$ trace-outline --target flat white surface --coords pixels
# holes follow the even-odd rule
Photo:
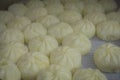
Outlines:
[[[82,57],[82,60],[83,68],[91,68],[96,69],[97,68],[94,63],[93,56],[94,52],[97,48],[103,44],[108,43],[105,41],[101,40],[97,38],[92,38],[94,39],[91,39],[92,44],[92,48],[90,52],[90,53],[85,56]],[[120,80],[120,73],[104,73],[106,76],[108,80]],[[117,44],[116,45],[120,46],[120,39],[119,41],[114,41],[109,43]]]

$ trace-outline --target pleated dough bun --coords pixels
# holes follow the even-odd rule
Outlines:
[[[99,38],[103,40],[109,41],[118,40],[120,39],[120,26],[119,22],[110,20],[108,21],[106,21],[101,23],[97,25],[96,29],[96,33]]]
[[[81,14],[75,11],[69,10],[64,11],[60,16],[59,14],[59,19],[63,22],[65,22],[69,24],[72,24],[82,19],[82,18]]]
[[[73,24],[72,27],[74,31],[75,32],[80,33],[80,32],[87,36],[88,38],[92,38],[95,34],[95,30],[96,32],[95,27],[95,26],[91,21],[87,20],[83,19],[85,20],[81,20]]]
[[[56,65],[51,65],[50,67],[44,70],[41,70],[37,78],[37,80],[72,80],[72,73],[67,69],[63,67]]]
[[[21,74],[19,70],[16,65],[11,62],[4,59],[0,59],[0,80],[21,80]]]
[[[106,13],[107,12],[108,14],[108,12],[115,11],[117,8],[117,3],[113,0],[100,0],[99,2],[103,7]]]
[[[47,55],[49,55],[50,52],[58,47],[58,43],[56,39],[54,37],[47,35],[45,36],[39,36],[29,41],[28,46],[30,51],[34,52],[35,51],[39,51],[44,54]]]
[[[16,17],[7,24],[8,29],[9,28],[13,28],[23,31],[26,27],[27,25],[31,23],[30,19],[28,19],[28,18],[23,16],[21,17],[22,16],[18,16]]]
[[[79,0],[60,0],[62,3],[63,4],[70,2],[74,3],[75,2],[79,2]]]
[[[6,25],[2,23],[0,23],[0,34],[7,29]]]
[[[51,52],[50,56],[50,60],[51,64],[54,64],[62,66],[68,68],[66,69],[70,69],[72,71],[76,69],[77,68],[81,67],[82,66],[81,61],[81,55],[78,51],[73,48],[68,47],[64,46],[60,47],[58,47],[58,48]]]
[[[61,0],[43,0],[43,2],[45,5],[56,4],[61,4]]]
[[[17,63],[17,65],[21,73],[22,77],[23,80],[35,80],[40,70],[44,69],[45,68],[49,67],[49,61],[48,57],[44,55],[39,52],[34,52],[32,53],[30,52],[26,54],[22,57],[21,57]]]
[[[16,16],[24,16],[28,8],[23,4],[21,3],[15,3],[13,4],[8,7],[8,11],[9,11],[15,15]]]
[[[6,24],[13,19],[14,19],[14,16],[11,12],[7,11],[0,11],[0,23],[2,23]]]
[[[84,4],[87,4],[98,3],[99,0],[80,0],[84,2]]]
[[[7,29],[3,31],[0,35],[0,44],[8,43],[13,42],[17,42],[24,43],[24,34],[19,30],[11,28],[12,29]]]
[[[87,69],[79,69],[75,72],[73,76],[73,80],[107,80],[107,79],[104,74],[99,71],[98,69],[93,69],[89,68]]]
[[[118,21],[120,24],[120,13],[118,12],[112,12],[107,14],[107,19],[110,20]]]
[[[56,16],[50,15],[45,16],[41,21],[41,18],[36,21],[39,22],[44,26],[47,28],[49,28],[61,22],[60,21]]]
[[[82,13],[82,12],[84,8],[84,3],[81,1],[77,1],[79,2],[69,2],[64,4],[65,11],[66,10],[70,10],[75,11],[81,13]]]
[[[16,63],[19,59],[19,58],[28,52],[28,48],[22,43],[14,42],[10,42],[12,43],[1,45],[0,48],[0,58],[4,58],[13,62],[14,63]]]
[[[56,3],[48,3],[50,4],[46,5],[46,8],[48,12],[48,14],[56,16],[60,15],[64,10],[64,8],[62,4]]]
[[[27,43],[32,39],[41,35],[46,35],[47,34],[47,30],[46,29],[42,24],[35,22],[33,23],[32,23],[26,26],[26,29],[24,31],[25,40]]]
[[[82,55],[88,54],[91,48],[91,43],[89,39],[87,38],[89,37],[87,37],[81,33],[74,33],[70,34],[63,39],[62,45],[64,46],[68,46],[72,48],[74,48],[79,51]]]
[[[45,6],[43,2],[39,0],[29,0],[26,4],[27,7],[30,8],[37,8],[44,7]]]
[[[63,39],[63,38],[72,33],[73,33],[73,29],[72,28],[69,24],[62,22],[60,23],[59,23],[48,29],[48,34],[56,38],[60,45],[62,41]]]
[[[96,12],[88,14],[83,18],[86,19],[87,19],[92,22],[96,25],[104,21],[106,21],[106,15],[103,13],[99,12]]]
[[[120,72],[120,47],[110,43],[107,43],[102,45],[95,51],[94,56],[94,61],[96,65],[101,71],[106,72]]]
[[[26,13],[25,16],[29,18],[31,21],[35,21],[40,18],[42,18],[47,15],[47,11],[46,8],[40,7],[36,8],[29,8]]]
[[[88,3],[84,4],[85,6],[83,10],[83,14],[84,16],[88,14],[94,14],[96,12],[100,13],[104,13],[104,10],[101,4],[97,3],[93,3],[95,2],[91,3]]]

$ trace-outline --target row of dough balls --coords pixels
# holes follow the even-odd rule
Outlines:
[[[22,74],[20,72],[16,65],[10,62],[5,60],[1,60],[0,63],[0,68],[2,71],[0,73],[0,79],[3,80],[21,80],[21,77],[23,75],[24,77],[22,80],[82,80],[80,79],[85,80],[97,80],[95,79],[100,80],[107,80],[105,76],[100,71],[96,69],[77,69],[77,71],[74,71],[76,72],[72,74],[69,70],[60,66],[56,65],[52,65],[49,67],[45,69],[43,69],[38,72],[39,69],[29,70],[29,71],[24,68],[23,73],[25,74]],[[31,66],[31,67],[35,67],[36,66]],[[25,66],[27,67],[29,65]],[[34,56],[35,58],[35,53]],[[30,68],[30,64],[29,66]],[[73,78],[72,76],[73,74]],[[38,58],[38,55],[37,56]],[[36,74],[37,73],[39,74]],[[8,75],[5,75],[6,74]]]
[[[66,10],[62,12],[59,16],[55,16],[55,14],[51,15],[47,14],[48,11],[43,7],[42,6],[37,8],[36,9],[37,5],[33,10],[33,8],[29,8],[29,11],[27,11],[26,15],[21,17],[21,16],[16,15],[18,16],[16,17],[11,12],[5,11],[0,11],[0,27],[2,32],[6,27],[3,25],[6,24],[7,26],[7,28],[14,28],[18,29],[22,31],[24,31],[27,26],[33,21],[40,23],[45,27],[52,36],[57,37],[59,36],[57,35],[55,35],[55,26],[60,26],[55,24],[57,24],[63,22],[68,23],[72,28],[74,32],[81,32],[85,34],[88,38],[92,38],[95,34],[96,31],[98,37],[101,39],[109,41],[114,40],[119,40],[120,38],[120,34],[119,36],[120,31],[120,27],[119,21],[120,23],[120,18],[119,11],[117,12],[112,12],[107,14],[97,11],[93,13],[90,13],[86,15],[82,18],[82,15],[76,11],[70,10]],[[20,9],[20,5],[24,5],[25,8],[25,5],[21,3],[17,3],[10,6],[10,10],[12,7],[13,11],[19,12],[19,8],[16,10],[17,7],[15,7],[13,6],[18,6]],[[41,32],[38,33],[40,34],[46,34],[46,30],[42,28]],[[33,5],[36,6],[34,5],[38,3],[40,2],[41,4],[41,1],[36,0],[38,1],[36,3],[35,1],[30,2],[32,6],[32,3],[32,2],[34,3]],[[31,38],[27,35],[26,35],[27,39],[24,41],[29,41],[27,40]],[[69,29],[67,30],[69,31],[65,31],[69,33],[73,31]],[[84,9],[88,11],[91,10],[91,9]],[[54,6],[55,5],[57,6],[57,2],[56,5],[54,2]],[[55,12],[57,12],[55,8],[54,11]],[[93,10],[93,8],[97,8],[96,7],[92,7]],[[66,25],[61,24],[64,26]],[[57,11],[59,9],[58,7]],[[60,41],[59,39],[58,43]],[[95,10],[91,11],[92,12]],[[94,3],[93,5],[95,5]],[[14,11],[14,7],[15,9]],[[22,12],[21,10],[20,11],[21,12]],[[26,32],[27,33],[27,29]],[[106,32],[107,30],[107,34]],[[63,31],[62,33],[64,33]],[[32,20],[33,19],[35,20]],[[32,39],[32,36],[31,37]],[[59,37],[60,39],[60,36]]]
[[[67,47],[59,47],[52,52],[50,58],[50,62],[48,57],[44,55],[39,52],[35,52],[27,53],[19,59],[17,63],[15,64],[9,61],[4,59],[0,59],[0,79],[5,80],[20,80],[21,78],[24,80],[59,80],[57,79],[62,80],[89,80],[107,80],[106,78],[99,70],[95,69],[83,69],[79,68],[81,64],[81,58],[79,52],[78,52],[74,49]],[[117,46],[110,43],[105,43],[107,44],[104,44],[97,49],[94,54],[94,60],[96,65],[101,71],[106,72],[120,72],[120,63],[119,65],[120,59],[120,47]],[[73,78],[72,76],[73,74]],[[50,65],[51,64],[53,65]]]
[[[94,37],[95,33],[96,33],[96,34],[100,39],[108,41],[119,40],[120,38],[120,26],[119,22],[111,20],[108,20],[100,23],[95,26],[91,20],[86,19],[80,20],[71,25],[68,24],[64,22],[60,22],[56,17],[51,15],[47,15],[45,19],[44,19],[40,22],[33,22],[31,23],[29,19],[25,17],[17,17],[8,24],[7,23],[7,27],[4,24],[0,23],[0,33],[4,31],[3,35],[6,31],[5,30],[8,28],[13,28],[21,30],[23,33],[24,31],[25,38],[25,42],[27,42],[31,39],[37,36],[42,35],[46,35],[47,33],[51,35],[57,39],[60,44],[61,42],[63,37],[64,37],[68,34],[73,33],[71,32],[82,33],[85,35],[89,38],[90,38]],[[50,19],[53,19],[52,22]],[[54,19],[57,21],[53,21]],[[8,34],[7,32],[6,36]],[[44,26],[46,25],[47,27]],[[52,26],[47,26],[50,25]],[[99,13],[98,14],[99,16]],[[46,22],[47,21],[49,22]],[[4,42],[4,39],[3,40]]]

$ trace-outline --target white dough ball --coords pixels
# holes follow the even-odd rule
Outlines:
[[[81,1],[77,2],[69,2],[65,4],[64,5],[65,10],[69,10],[76,11],[80,13],[82,13],[82,12],[84,8],[84,3]]]
[[[82,63],[81,65],[81,55],[78,51],[73,48],[65,47],[67,46],[61,46],[63,47],[58,47],[58,48],[51,52],[50,56],[50,60],[51,64],[54,64],[62,66],[67,68],[68,69],[73,71],[78,68],[81,67]]]
[[[107,14],[107,18],[108,20],[112,20],[120,22],[120,13],[118,12],[112,12]]]
[[[51,36],[45,35],[47,36],[40,36],[33,39],[29,41],[28,45],[30,50],[30,51],[34,52],[35,51],[39,51],[44,54],[46,55],[50,55],[48,54],[53,50],[58,47],[58,43],[56,39]]]
[[[0,80],[20,80],[21,78],[21,74],[19,70],[16,65],[11,62],[8,61],[3,59],[1,60],[0,58]]]
[[[4,58],[11,61],[15,63],[19,60],[20,57],[24,55],[24,54],[28,52],[28,48],[22,43],[14,42],[10,42],[12,43],[1,45],[0,48],[0,58]]]
[[[30,8],[37,8],[44,7],[45,6],[43,2],[39,0],[29,0],[26,4],[27,7]]]
[[[87,19],[95,24],[95,25],[100,23],[104,21],[106,21],[106,15],[103,13],[98,12],[94,12],[94,13],[87,14],[84,18],[85,19]]]
[[[24,36],[22,32],[20,30],[14,29],[10,28],[12,29],[7,29],[3,31],[0,35],[0,44],[8,43],[13,42],[17,42],[24,43]]]
[[[82,1],[86,4],[97,3],[99,1],[97,0],[80,0]]]
[[[23,80],[35,80],[40,70],[44,69],[45,68],[49,67],[49,61],[48,57],[44,55],[39,52],[34,52],[32,53],[28,53],[26,54],[22,57],[21,57],[17,63],[17,65],[21,73],[22,77]]]
[[[91,43],[89,39],[84,35],[81,33],[73,33],[71,34],[70,34],[67,36],[63,38],[63,39],[62,45],[64,46],[68,46],[72,48],[74,48],[79,51],[82,55],[84,55],[88,53],[89,53],[89,52],[91,48]]]
[[[96,33],[99,38],[103,40],[109,41],[118,40],[120,39],[120,26],[119,22],[115,21],[108,20],[110,21],[106,21],[101,23],[97,25],[96,29]]]
[[[61,4],[61,0],[43,0],[43,2],[45,5],[54,4]]]
[[[48,32],[49,34],[50,35],[54,37],[58,40],[59,43],[61,43],[64,37],[73,32],[73,30],[71,26],[69,24],[61,22],[61,23],[58,24],[53,26],[54,27],[49,28]]]
[[[41,35],[46,35],[47,33],[46,27],[45,29],[44,26],[39,23],[34,22],[36,23],[32,23],[28,25],[27,25],[26,29],[24,31],[25,40],[27,43],[32,39]]]
[[[37,8],[32,8],[28,9],[28,10],[25,15],[26,16],[32,21],[36,21],[37,19],[42,18],[47,15],[47,10],[45,8],[41,7]]]
[[[14,18],[14,16],[11,12],[5,11],[0,11],[0,23],[2,23],[6,24]]]
[[[17,17],[19,16],[16,17],[7,24],[8,29],[9,28],[13,28],[23,31],[26,27],[27,25],[31,23],[31,21],[26,17]]]
[[[18,16],[24,16],[27,10],[27,8],[24,4],[20,3],[17,3],[10,5],[8,9],[8,11],[9,11],[15,15]]]
[[[107,43],[102,45],[97,49],[96,50],[94,54],[94,61],[96,65],[101,71],[106,72],[120,72],[120,62],[119,64],[120,60],[120,47],[110,43]]]
[[[92,38],[95,34],[95,30],[96,32],[95,27],[95,26],[91,21],[87,20],[81,20],[77,22],[72,25],[72,27],[74,31],[75,32],[80,33],[80,32],[87,36],[88,38]]]
[[[99,2],[103,7],[105,11],[105,12],[109,12],[114,11],[117,9],[117,3],[113,0],[100,0]]]
[[[60,21],[56,16],[50,15],[45,16],[41,21],[41,18],[36,21],[39,22],[47,28],[53,27],[52,26],[57,24],[61,22]]]
[[[75,2],[79,2],[79,0],[60,0],[62,3],[63,4],[70,2],[74,3]]]
[[[46,7],[46,8],[48,12],[48,14],[54,15],[57,16],[63,12],[64,10],[64,8],[62,4],[52,3],[50,5],[49,3]]]
[[[7,29],[6,25],[2,23],[0,23],[0,34]]]
[[[41,70],[37,78],[37,80],[72,80],[72,73],[67,69],[63,67],[56,65],[51,65],[50,67],[44,70]]]
[[[84,4],[85,6],[83,12],[83,14],[84,16],[88,14],[94,14],[96,12],[100,13],[104,13],[104,10],[101,4],[97,3],[90,3],[92,4],[87,3],[89,4]]]
[[[82,19],[82,18],[81,14],[75,11],[68,10],[64,11],[60,16],[59,14],[59,19],[63,22],[65,22],[71,24],[72,24]]]
[[[89,68],[87,69],[80,69],[75,72],[73,76],[73,80],[107,80],[106,76],[97,69],[93,69]]]

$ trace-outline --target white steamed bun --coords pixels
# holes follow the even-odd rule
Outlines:
[[[104,13],[104,10],[101,4],[97,3],[90,3],[92,4],[86,3],[88,4],[84,4],[85,6],[83,10],[83,14],[84,16],[88,14],[94,14],[94,12],[97,12]]]
[[[75,11],[69,10],[64,11],[60,16],[59,14],[59,19],[63,22],[70,23],[68,24],[72,24],[82,19],[82,18],[81,14]]]
[[[39,22],[47,28],[49,28],[61,22],[60,21],[56,16],[50,15],[45,16],[41,21],[41,18],[36,21]]]
[[[117,2],[116,4],[115,0],[100,0],[99,2],[103,7],[105,11],[105,12],[109,12],[114,11],[117,9]]]
[[[34,52],[32,53],[30,52],[26,54],[22,57],[21,57],[17,63],[17,65],[21,73],[21,76],[23,80],[35,80],[40,70],[44,69],[45,68],[49,67],[49,61],[48,57],[44,55],[39,52]]]
[[[119,22],[115,21],[108,20],[110,21],[106,21],[101,23],[97,25],[96,29],[96,33],[99,38],[103,40],[109,41],[118,40],[120,39],[120,26]]]
[[[79,0],[60,0],[62,3],[63,4],[70,2],[74,3],[75,2],[79,2]]]
[[[84,18],[85,19],[87,19],[95,24],[95,25],[100,23],[101,22],[106,21],[106,15],[103,13],[98,12],[94,12],[94,13],[87,14]]]
[[[52,4],[48,4],[46,7],[46,8],[48,12],[48,14],[54,15],[57,16],[60,14],[64,11],[64,8],[62,4],[54,3],[50,3]]]
[[[27,8],[24,4],[20,3],[17,3],[10,5],[8,9],[8,11],[9,11],[15,15],[16,16],[24,16],[27,10]]]
[[[35,8],[44,7],[45,6],[43,2],[39,0],[29,0],[26,4],[27,7],[30,8]]]
[[[0,44],[9,43],[14,41],[15,42],[19,42],[24,43],[24,36],[22,32],[20,30],[14,29],[10,28],[12,29],[7,29],[3,31],[0,35]]]
[[[45,29],[44,26],[39,23],[33,22],[35,23],[32,23],[28,25],[27,26],[25,30],[24,31],[25,40],[28,44],[28,40],[29,41],[32,39],[41,35],[46,35],[47,33],[46,27]]]
[[[19,70],[16,65],[11,62],[4,59],[0,59],[0,80],[20,80],[21,78],[21,74]]]
[[[73,24],[72,27],[74,31],[75,32],[80,33],[80,32],[87,36],[88,38],[92,38],[95,34],[95,30],[96,32],[95,27],[95,26],[91,21],[84,19],[85,20],[81,20]]]
[[[27,16],[31,21],[35,21],[40,18],[42,18],[47,15],[47,10],[46,9],[42,7],[37,7],[39,8],[29,8],[26,13],[25,16]]]
[[[96,65],[101,71],[106,72],[120,72],[120,47],[110,43],[107,43],[102,45],[95,51],[94,56],[94,61]]]
[[[43,2],[45,5],[54,4],[61,4],[61,0],[43,0]]]
[[[7,29],[6,25],[2,23],[0,23],[0,34]]]
[[[0,58],[4,58],[11,61],[15,63],[19,60],[19,58],[28,52],[28,48],[22,43],[14,42],[10,42],[12,43],[4,44],[5,45],[0,45]]]
[[[35,51],[39,51],[44,54],[49,55],[49,53],[53,50],[58,47],[58,43],[56,39],[54,37],[47,35],[43,36],[40,36],[33,39],[29,41],[28,46],[30,50],[30,51],[34,52]]]
[[[118,12],[112,12],[107,14],[107,18],[108,20],[112,20],[120,22],[120,13]]]
[[[65,4],[64,5],[65,10],[69,10],[76,11],[80,13],[82,13],[82,12],[84,8],[84,3],[81,1],[77,1],[79,2],[69,2]]]
[[[23,31],[26,27],[27,25],[31,23],[31,21],[26,17],[21,16],[23,17],[17,17],[19,16],[16,17],[7,24],[8,29],[9,28],[13,28]]]
[[[61,46],[63,47],[59,47],[51,52],[50,57],[50,63],[53,64],[62,66],[67,68],[68,69],[73,71],[78,68],[81,67],[81,55],[78,51],[73,48],[65,47],[67,46]]]
[[[0,23],[2,23],[6,24],[14,18],[14,16],[11,12],[7,11],[0,11]]]
[[[73,76],[73,80],[107,80],[107,79],[104,74],[99,71],[98,69],[93,69],[89,68],[87,69],[79,69],[75,72]]]
[[[80,0],[82,1],[86,4],[98,3],[98,0]]]
[[[40,71],[38,76],[37,79],[38,80],[72,80],[72,73],[67,69],[63,67],[56,65],[51,65],[50,67],[44,70],[42,70]]]
[[[50,28],[48,30],[49,35],[53,36],[54,37],[58,40],[59,43],[61,43],[64,37],[73,32],[73,29],[72,28],[69,24],[62,22],[58,24],[57,24]]]
[[[84,55],[88,53],[89,53],[89,52],[91,48],[91,43],[89,39],[84,35],[81,33],[73,33],[71,34],[70,34],[63,39],[62,45],[64,46],[68,46],[72,48],[74,48],[79,51],[82,55]]]

